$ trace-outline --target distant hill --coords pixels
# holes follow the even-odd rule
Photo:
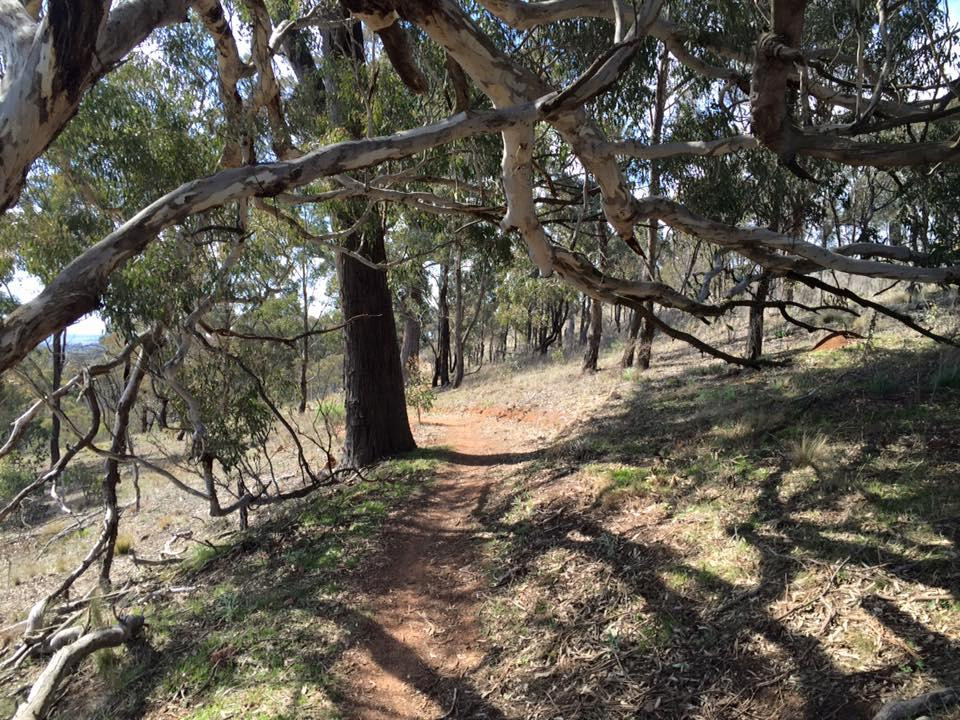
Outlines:
[[[74,334],[68,332],[67,337],[67,350],[91,346],[99,346],[102,335],[96,334]]]

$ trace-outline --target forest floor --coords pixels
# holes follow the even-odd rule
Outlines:
[[[71,685],[56,717],[218,719],[555,718],[870,718],[884,701],[960,683],[960,355],[902,335],[881,333],[870,341],[811,350],[814,342],[771,341],[771,351],[790,365],[759,372],[730,370],[672,342],[657,343],[653,371],[619,370],[616,346],[605,353],[597,374],[581,375],[577,360],[550,359],[484,368],[459,390],[443,392],[416,432],[421,451],[383,464],[356,483],[263,515],[249,532],[228,534],[216,523],[177,570],[149,576],[120,559],[120,572],[140,581],[189,590],[142,606],[150,626],[145,646],[101,653]],[[160,485],[145,488],[144,527],[155,507],[171,514]],[[0,597],[4,613],[18,604],[16,594]],[[134,538],[166,534],[137,527]],[[31,581],[42,586],[51,568]]]

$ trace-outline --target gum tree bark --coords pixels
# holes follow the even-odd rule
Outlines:
[[[71,643],[59,649],[53,656],[32,687],[26,700],[18,708],[13,720],[41,720],[47,717],[61,684],[87,656],[100,649],[118,646],[137,637],[145,625],[141,616],[122,617],[117,625],[107,628],[92,630]]]
[[[99,583],[104,590],[109,590],[111,584],[110,577],[119,522],[119,515],[117,497],[117,488],[120,482],[120,464],[116,458],[126,453],[130,414],[136,402],[141,384],[147,371],[148,362],[156,347],[155,338],[147,337],[144,341],[142,351],[138,361],[129,375],[120,398],[117,404],[110,448],[111,457],[106,460],[103,493],[105,512],[103,535],[105,544],[102,558]]]
[[[306,256],[301,256],[301,274],[302,330],[304,334],[302,340],[300,364],[300,375],[299,386],[300,394],[298,410],[301,415],[305,412],[308,398],[308,380],[309,346],[310,338],[308,334],[310,329],[309,322],[308,266]]]
[[[598,299],[594,298],[590,300],[590,324],[588,342],[583,364],[582,369],[586,372],[596,372],[599,350],[602,334],[602,302]]]
[[[392,301],[385,270],[371,267],[342,252],[337,258],[337,267],[341,290],[341,304],[345,318],[356,318],[344,327],[345,347],[344,380],[346,419],[343,465],[361,467],[395,454],[416,448],[410,429],[407,413]],[[384,229],[379,221],[347,237],[346,247],[376,263],[385,263]]]
[[[658,72],[651,143],[658,146],[662,139],[670,61],[670,55],[664,47]],[[644,315],[637,348],[637,364],[642,369],[649,369],[652,357],[652,346],[656,331],[656,326],[653,321],[654,305],[653,301],[647,301],[644,306],[647,311]],[[644,279],[654,281],[658,278],[657,263],[659,249],[659,223],[655,220],[648,225],[647,271]],[[650,159],[650,196],[657,196],[662,192],[661,181],[661,167],[657,159]]]
[[[602,334],[602,301],[594,296],[590,301],[590,322],[588,343],[582,368],[586,372],[596,372],[600,345]],[[598,227],[601,261],[601,265],[605,264],[603,258],[606,254],[607,239],[606,232],[606,226],[601,222]]]
[[[51,389],[53,396],[61,388],[65,358],[66,330],[55,332],[52,338],[52,382]],[[57,397],[51,401],[53,410],[51,420],[51,430],[49,442],[49,450],[51,467],[57,464],[60,459],[60,433],[61,425],[60,416],[56,411],[60,406],[60,399]]]
[[[4,2],[0,36],[5,62],[5,75],[0,86],[0,210],[5,210],[16,202],[30,167],[75,114],[84,95],[94,82],[116,65],[156,28],[185,20],[189,3],[185,0],[133,0],[118,4],[107,14],[110,4],[97,0],[50,0],[43,19],[36,21],[26,12],[11,13],[15,0]]]
[[[749,331],[747,345],[747,357],[753,360],[759,359],[762,355],[764,335],[764,308],[760,305],[751,305],[749,312]],[[770,279],[769,274],[764,274],[757,286],[755,299],[760,303],[766,302],[769,291]]]
[[[464,318],[462,264],[462,246],[458,242],[455,259],[455,282],[456,296],[452,337],[453,335],[453,356],[454,372],[451,385],[455,388],[460,387],[464,376]]]

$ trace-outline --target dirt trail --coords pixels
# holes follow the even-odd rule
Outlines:
[[[361,640],[346,655],[335,672],[346,681],[342,705],[345,717],[354,720],[449,718],[504,718],[500,712],[486,703],[464,677],[479,666],[483,658],[477,620],[477,595],[484,582],[479,560],[483,532],[474,514],[482,506],[492,486],[507,469],[532,455],[512,452],[535,443],[543,435],[516,422],[464,415],[435,415],[430,417],[431,443],[450,448],[439,476],[427,494],[391,520],[383,537],[384,554],[363,573],[362,588],[371,615],[359,630]]]

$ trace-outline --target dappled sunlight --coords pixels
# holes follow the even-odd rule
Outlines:
[[[960,638],[960,580],[956,572],[956,526],[960,497],[955,481],[960,465],[960,446],[941,443],[918,458],[915,444],[955,432],[955,396],[931,385],[940,353],[879,350],[839,350],[798,359],[794,367],[752,375],[668,375],[618,391],[623,400],[566,431],[534,470],[520,475],[484,517],[493,536],[489,562],[505,580],[487,603],[484,616],[490,641],[505,645],[503,659],[483,675],[505,697],[521,698],[524,717],[551,717],[558,711],[584,717],[629,717],[654,711],[657,717],[773,716],[866,718],[890,694],[909,696],[926,684],[953,685],[960,680],[956,649]],[[629,616],[638,627],[606,643],[611,616]],[[882,389],[895,403],[883,409],[862,404],[878,391],[877,377],[890,378]],[[570,462],[580,469],[558,473]],[[574,661],[559,662],[575,648]]]

